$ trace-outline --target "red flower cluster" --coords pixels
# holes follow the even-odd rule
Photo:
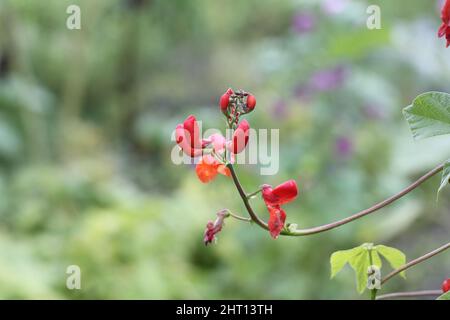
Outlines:
[[[270,215],[268,223],[269,229],[271,236],[275,239],[278,237],[284,226],[286,218],[286,213],[280,206],[292,201],[296,198],[298,194],[298,190],[296,182],[294,180],[290,180],[274,188],[269,185],[262,185],[262,196],[264,200]]]
[[[219,174],[231,177],[231,173],[227,165],[234,162],[234,156],[244,150],[248,144],[250,125],[246,120],[239,121],[240,116],[253,111],[256,105],[256,98],[251,94],[241,90],[235,92],[230,88],[220,97],[219,104],[220,109],[226,118],[229,129],[235,129],[230,140],[219,134],[214,134],[205,139],[200,139],[199,128],[196,118],[191,114],[182,124],[177,125],[175,135],[177,143],[185,154],[193,158],[201,157],[196,167],[196,173],[201,182],[206,183],[210,182]],[[270,215],[268,225],[271,236],[276,239],[284,228],[286,218],[286,214],[281,206],[294,200],[299,195],[295,180],[290,180],[274,188],[269,185],[263,185],[261,189],[262,195]],[[208,222],[204,235],[204,243],[208,244],[214,241],[217,233],[222,230],[224,219],[230,215],[226,209],[217,214],[217,220]]]
[[[217,155],[222,155],[226,149],[234,154],[238,154],[244,150],[248,143],[250,126],[247,120],[242,120],[235,130],[231,141],[227,141],[221,134],[214,134],[206,139],[200,139],[198,123],[194,116],[190,114],[182,124],[177,125],[175,133],[176,141],[184,153],[192,157],[197,157],[202,156],[196,167],[196,172],[200,180],[204,183],[209,182],[215,178],[218,173],[222,174],[226,176],[230,176],[230,171],[225,165],[210,154],[204,154],[204,149],[209,146],[212,146],[214,151]]]
[[[442,289],[443,293],[445,293],[449,291],[450,291],[450,278],[448,279],[446,279],[442,284]]]
[[[446,1],[441,11],[441,15],[442,23],[438,31],[438,35],[439,37],[443,37],[445,35],[447,41],[446,46],[446,47],[450,47],[450,0],[446,0]]]

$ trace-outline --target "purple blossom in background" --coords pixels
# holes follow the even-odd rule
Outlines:
[[[363,107],[363,111],[367,118],[368,118],[372,120],[376,120],[383,119],[385,115],[384,113],[385,113],[383,109],[379,106],[372,104],[368,104]]]
[[[344,11],[348,3],[348,0],[324,0],[322,3],[322,9],[325,14],[330,15],[335,15],[340,13]]]
[[[272,112],[274,116],[275,117],[279,119],[280,119],[285,117],[287,112],[287,105],[285,101],[283,100],[279,100],[275,102],[272,108]]]
[[[313,30],[315,25],[315,18],[312,14],[306,13],[297,13],[293,18],[292,25],[293,29],[296,33],[300,33],[300,34],[309,32]]]
[[[310,88],[307,86],[300,84],[293,89],[293,93],[294,97],[301,100],[308,101],[311,99],[312,92]]]
[[[345,67],[341,66],[338,66],[333,68],[320,71],[312,75],[310,79],[309,84],[310,88],[315,91],[326,91],[333,90],[339,87],[344,81],[346,77],[347,71]]]
[[[338,138],[337,137],[335,144],[335,151],[338,157],[345,158],[349,157],[353,152],[353,145],[352,141],[349,137],[343,136]]]
[[[346,79],[348,75],[348,68],[342,65],[339,65],[332,68],[321,70],[315,73],[311,76],[306,84],[301,83],[294,87],[293,92],[294,97],[298,99],[303,101],[308,102],[313,98],[313,95],[319,92],[334,90],[338,88],[343,84]]]
[[[299,84],[294,88],[293,93],[294,97],[299,100],[306,104],[311,102],[313,91],[307,86]]]

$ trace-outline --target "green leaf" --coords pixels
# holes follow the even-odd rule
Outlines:
[[[436,300],[450,300],[450,291],[447,291],[447,292],[438,297]]]
[[[413,104],[403,109],[403,113],[409,125],[415,139],[420,139],[439,135],[448,134],[450,133],[450,94],[439,92],[428,92],[418,96],[413,102]]]
[[[331,274],[330,278],[333,278],[338,272],[342,270],[342,269],[349,260],[363,250],[365,250],[361,247],[357,247],[352,249],[347,250],[343,250],[337,251],[332,254],[330,258],[331,270]]]
[[[390,247],[382,245],[377,245],[377,246],[373,248],[386,259],[390,264],[392,268],[396,269],[405,264],[406,262],[406,258],[405,254],[400,251],[400,250]],[[404,271],[399,274],[404,278],[407,278]]]
[[[368,278],[367,271],[370,264],[369,259],[369,254],[367,249],[363,248],[358,254],[352,257],[349,261],[350,266],[352,267],[356,274],[357,290],[360,294],[363,292],[366,287]]]
[[[372,264],[381,269],[382,265],[382,261],[380,257],[380,254],[384,256],[389,262],[393,268],[397,268],[406,262],[406,256],[399,250],[381,245],[375,246],[371,243],[365,243],[352,249],[337,251],[332,254],[330,258],[331,270],[331,278],[333,278],[348,262],[355,273],[357,289],[359,293],[363,292],[367,286],[368,276],[367,272],[370,265]],[[404,271],[400,274],[404,277]]]
[[[372,257],[372,261],[374,265],[375,265],[379,268],[381,269],[382,265],[382,262],[380,257],[377,251],[376,250],[372,250],[371,253]]]
[[[445,163],[442,174],[441,183],[437,193],[439,194],[442,189],[447,185],[450,184],[450,160],[449,160]]]

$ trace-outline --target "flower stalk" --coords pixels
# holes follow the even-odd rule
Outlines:
[[[376,300],[385,300],[394,298],[398,298],[419,297],[423,297],[430,296],[434,297],[438,296],[442,294],[442,290],[423,290],[419,291],[401,292],[397,292],[381,295],[376,298]]]
[[[280,234],[286,236],[305,236],[324,232],[346,224],[375,212],[385,207],[399,199],[415,189],[423,183],[435,175],[443,170],[444,164],[442,164],[428,172],[410,185],[396,194],[368,208],[343,219],[334,222],[311,228],[305,229],[297,229],[295,230],[283,229]],[[248,200],[249,200],[239,180],[232,164],[230,162],[227,166],[230,170],[233,181],[252,220],[263,229],[268,230],[268,225],[255,213]]]
[[[405,270],[413,266],[425,261],[438,254],[441,253],[450,248],[450,241],[442,246],[426,254],[407,263],[388,274],[385,278],[382,279],[381,283],[382,285],[391,279],[391,278]]]
[[[252,193],[248,194],[247,195],[247,199],[249,199],[249,200],[253,198],[257,195],[263,190],[261,189],[258,190]]]

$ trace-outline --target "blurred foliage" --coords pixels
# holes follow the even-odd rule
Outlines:
[[[447,241],[450,227],[448,190],[443,191],[438,204],[434,201],[438,177],[391,206],[370,217],[324,234],[301,238],[280,238],[274,242],[264,230],[228,220],[216,246],[204,247],[202,237],[204,226],[224,206],[244,216],[243,206],[229,180],[222,176],[209,185],[202,185],[188,166],[176,166],[170,161],[172,129],[189,114],[195,114],[207,128],[221,128],[223,121],[217,107],[218,96],[229,86],[254,92],[258,100],[257,108],[248,118],[253,128],[280,128],[280,172],[275,176],[260,176],[257,165],[238,167],[243,184],[248,191],[264,183],[276,184],[289,178],[297,179],[302,192],[298,200],[286,207],[289,221],[305,228],[342,218],[398,191],[426,171],[449,157],[449,142],[446,137],[414,142],[400,111],[419,93],[434,90],[450,92],[450,53],[435,35],[439,24],[439,3],[427,0],[396,1],[372,0],[382,9],[382,30],[366,29],[368,1],[344,0],[237,1],[129,0],[0,0],[0,298],[169,298],[334,299],[361,298],[354,293],[352,272],[344,270],[335,281],[330,281],[328,257],[334,251],[355,246],[367,241],[398,247],[411,259]],[[396,279],[387,284],[386,290],[436,289],[449,274],[450,259],[443,255],[408,272],[408,280]],[[66,290],[66,268],[74,263],[82,269],[82,290]],[[66,29],[66,8],[70,3],[81,6],[82,30]],[[252,200],[262,217],[268,217],[261,200]]]

